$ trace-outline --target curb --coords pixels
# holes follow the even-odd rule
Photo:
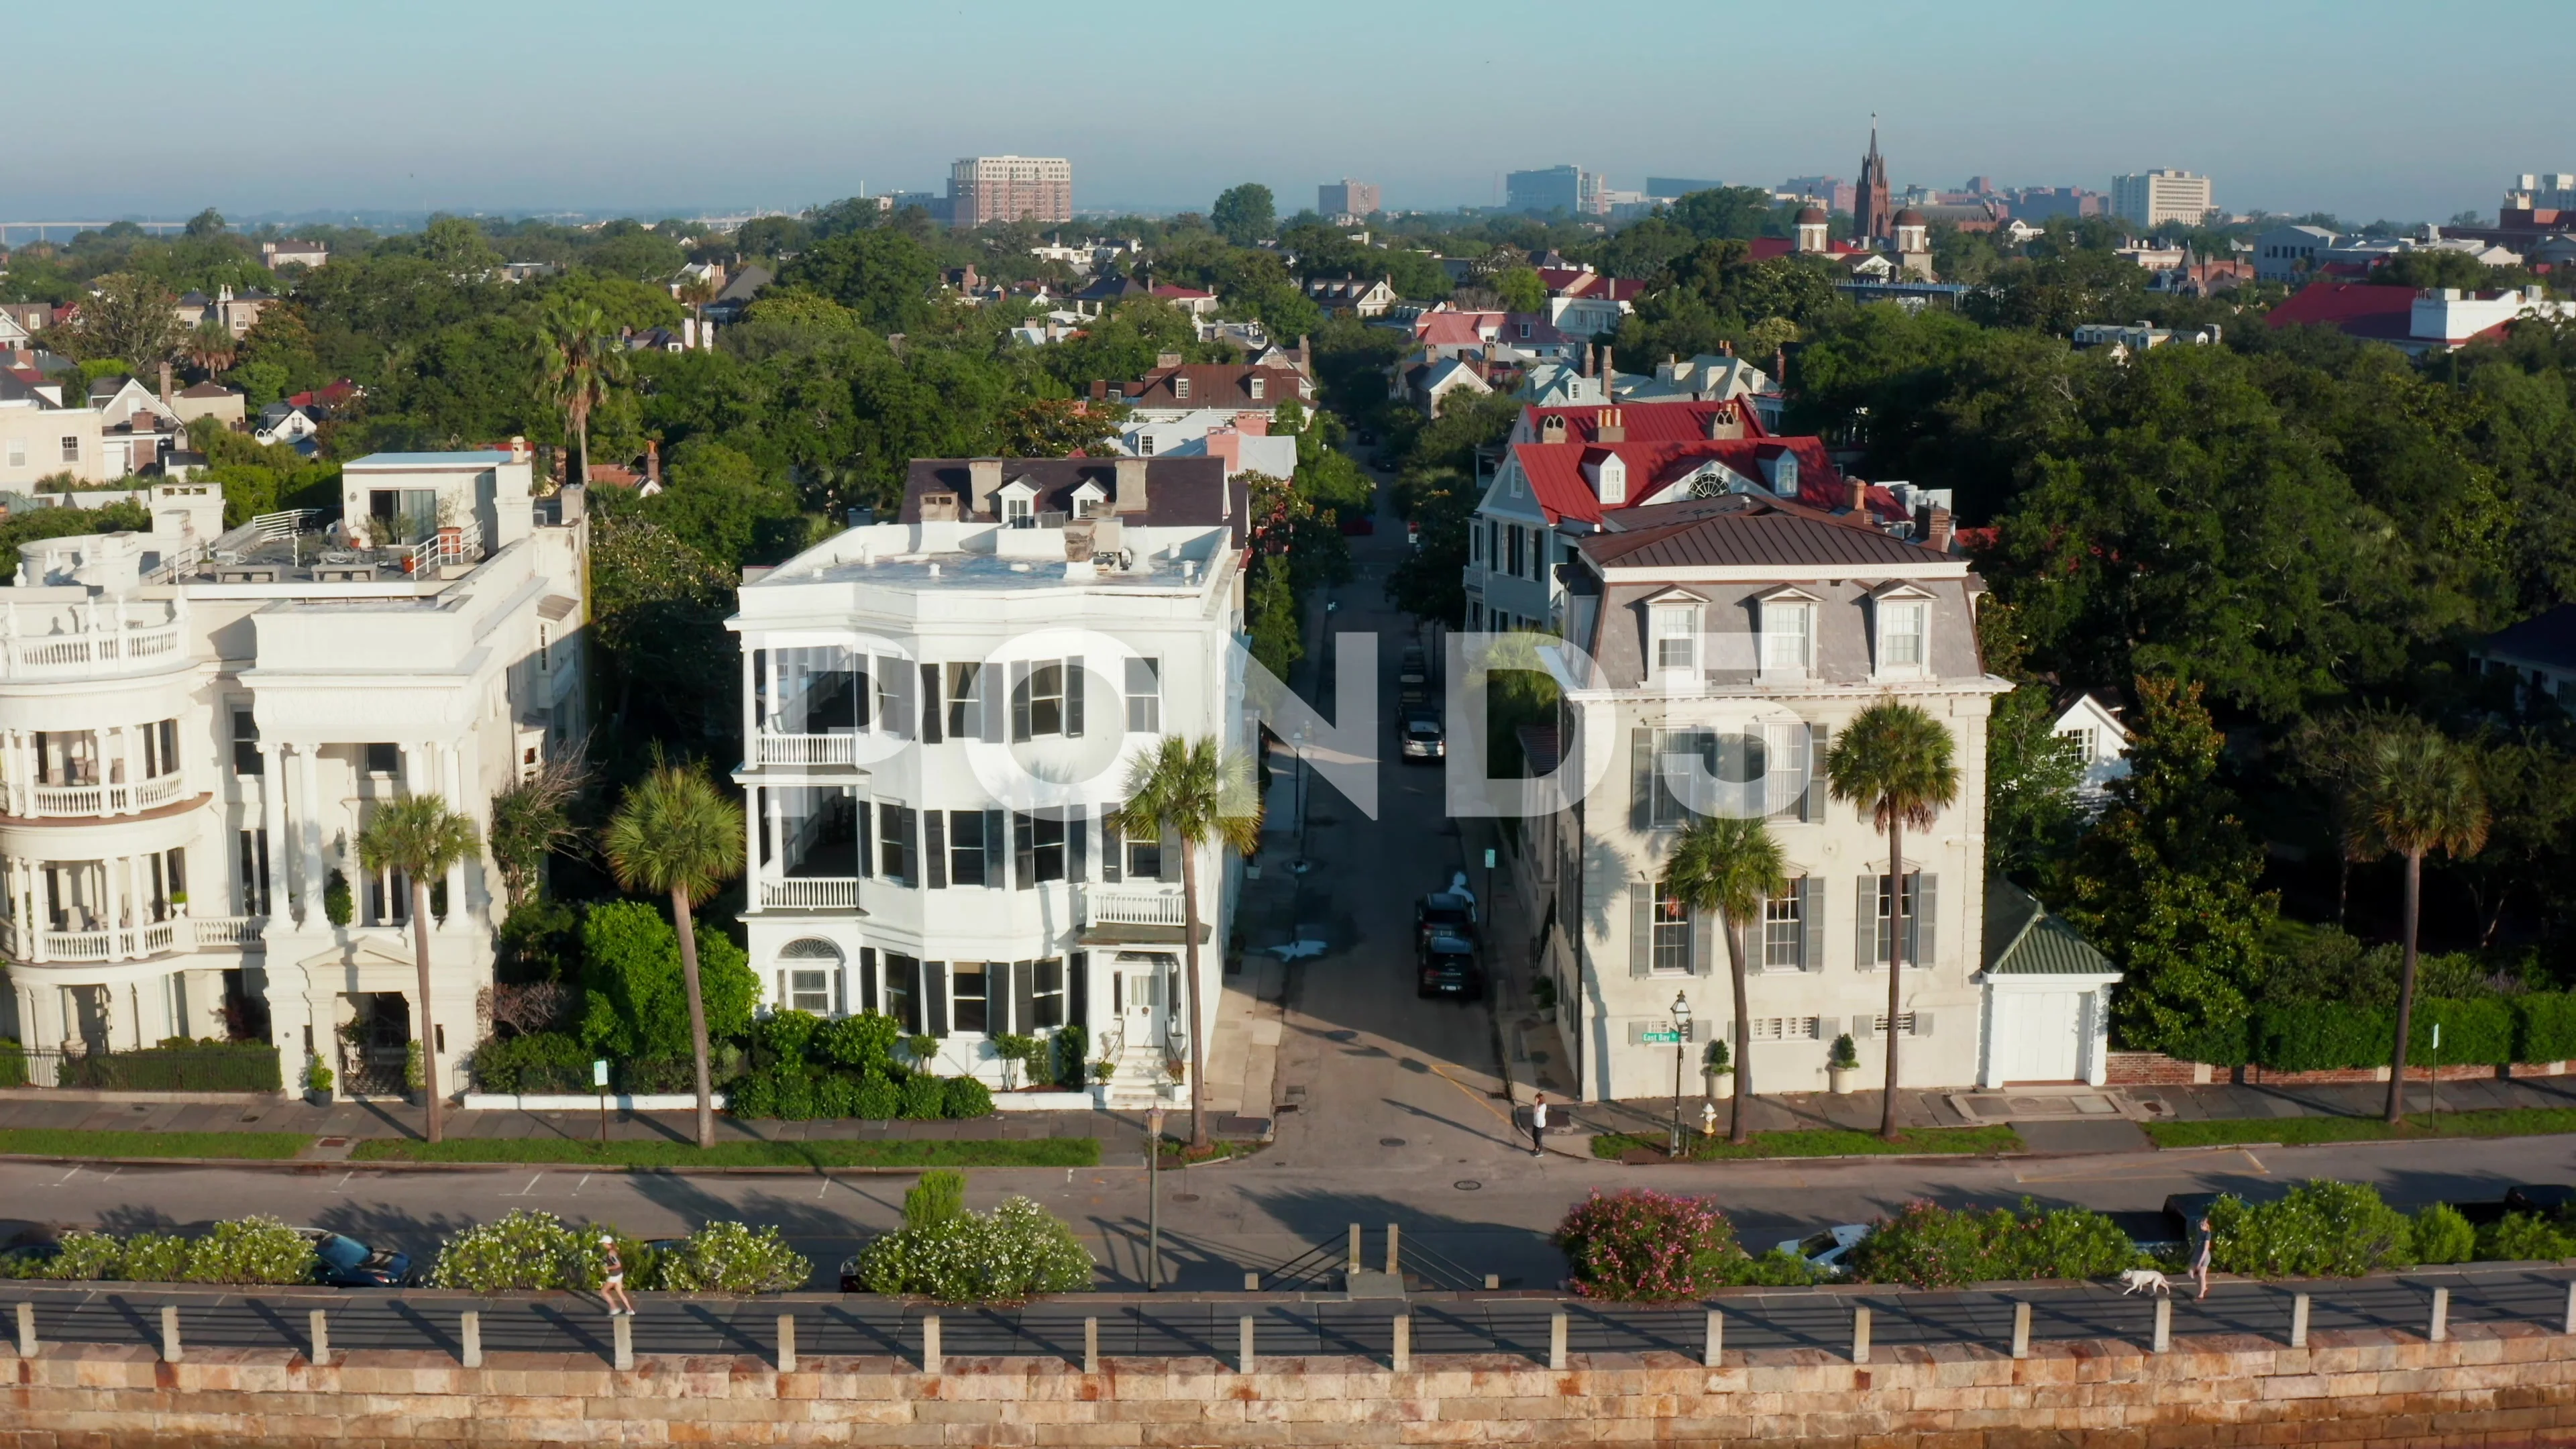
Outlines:
[[[527,1162],[442,1162],[150,1157],[75,1157],[48,1155],[0,1154],[0,1164],[264,1169],[318,1175],[337,1170],[443,1173],[545,1171],[579,1170],[594,1173],[655,1174],[673,1176],[748,1176],[809,1177],[828,1175],[915,1175],[926,1171],[1065,1170],[1054,1165],[1008,1164],[943,1168],[942,1164],[825,1166],[735,1166],[709,1167]],[[1093,1164],[1091,1168],[1073,1167],[1074,1171],[1093,1170],[1105,1164]]]

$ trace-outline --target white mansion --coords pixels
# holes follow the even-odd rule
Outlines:
[[[363,870],[354,843],[377,804],[410,793],[436,793],[483,826],[492,800],[579,722],[585,537],[581,490],[533,501],[529,454],[515,451],[372,455],[346,465],[339,508],[269,514],[227,531],[214,484],[152,487],[153,531],[54,538],[25,544],[16,584],[0,597],[0,939],[10,988],[0,996],[0,1032],[37,1051],[124,1052],[172,1038],[266,1033],[292,1086],[318,1056],[345,1090],[398,1092],[417,1008],[406,883]],[[476,1041],[476,993],[490,982],[497,875],[475,859],[434,887],[434,1017],[427,1032],[449,1076]]]
[[[991,1039],[1082,1026],[1094,1057],[1119,1061],[1112,1102],[1149,1098],[1187,1036],[1179,1005],[1194,1003],[1211,1035],[1240,861],[1216,849],[1200,857],[1201,977],[1185,990],[1180,848],[1170,840],[1122,839],[1102,818],[1123,799],[1130,761],[1168,735],[1219,738],[1234,753],[1251,747],[1236,648],[1242,625],[1241,551],[1248,498],[1218,457],[914,461],[899,522],[855,527],[746,582],[732,626],[741,636],[750,884],[744,919],[765,1005],[833,1014],[879,1011],[941,1041],[940,1070],[1004,1079]]]

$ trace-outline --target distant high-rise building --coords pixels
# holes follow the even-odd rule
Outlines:
[[[1338,182],[1321,185],[1318,189],[1318,212],[1327,217],[1365,218],[1382,210],[1382,189],[1378,184],[1357,182],[1346,177]]]
[[[1885,164],[1878,150],[1875,118],[1873,115],[1868,152],[1863,159],[1852,212],[1858,236],[1864,239],[1888,238],[1892,232],[1894,207],[1892,186],[1888,178]]]
[[[1065,222],[1072,218],[1070,161],[1066,159],[1005,155],[961,158],[953,164],[948,186],[949,220],[958,227],[974,227],[993,221]]]
[[[2112,213],[2137,225],[2151,228],[2174,220],[2197,226],[2214,207],[2212,182],[2209,178],[2174,169],[2160,169],[2148,172],[2120,175],[2112,179]]]
[[[1646,181],[1643,194],[1646,199],[1675,199],[1695,192],[1719,189],[1723,183],[1712,180],[1649,176]]]
[[[1831,176],[1791,177],[1782,183],[1781,190],[1803,196],[1811,197],[1829,211],[1852,212],[1856,199],[1856,189],[1851,183]]]
[[[2104,214],[2109,199],[2102,193],[2071,187],[2028,187],[2007,196],[2012,217],[2025,221],[2042,222],[2055,217],[2079,218]]]
[[[2508,189],[2504,204],[2508,209],[2576,210],[2576,174],[2555,173],[2551,174],[2520,174],[2517,185]]]
[[[1514,212],[1545,214],[1561,211],[1570,215],[1605,215],[1609,207],[1609,190],[1605,177],[1569,164],[1540,170],[1513,172],[1507,175],[1507,209]]]

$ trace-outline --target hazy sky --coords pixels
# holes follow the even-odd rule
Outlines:
[[[2375,0],[2271,0],[2186,7],[1953,0],[1832,6],[1640,0],[1609,8],[1494,0],[1444,6],[1316,0],[1281,7],[882,3],[878,0],[332,0],[123,0],[109,25],[93,7],[10,3],[0,21],[14,139],[0,147],[0,220],[185,215],[209,203],[235,216],[329,208],[679,211],[804,205],[861,190],[938,189],[953,157],[1001,151],[1072,158],[1077,207],[1199,208],[1232,181],[1265,181],[1292,211],[1340,175],[1379,181],[1396,209],[1497,202],[1502,171],[1574,162],[1635,189],[1649,173],[1767,184],[1801,173],[1853,176],[1875,110],[1896,181],[1953,188],[1980,172],[2001,183],[2106,186],[2113,173],[2174,165],[2214,176],[2220,206],[2414,219],[2493,209],[2513,173],[2573,169],[2564,0],[2494,0],[2465,12]],[[103,95],[108,55],[125,68]]]

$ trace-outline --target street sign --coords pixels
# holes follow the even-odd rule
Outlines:
[[[1678,1044],[1684,1039],[1679,1029],[1666,1029],[1648,1029],[1642,1033],[1642,1041],[1647,1044]]]
[[[1484,852],[1484,867],[1490,871],[1496,867],[1496,851],[1488,847]]]
[[[593,1063],[593,1074],[595,1087],[603,1089],[609,1084],[609,1062],[604,1059],[595,1059]]]

